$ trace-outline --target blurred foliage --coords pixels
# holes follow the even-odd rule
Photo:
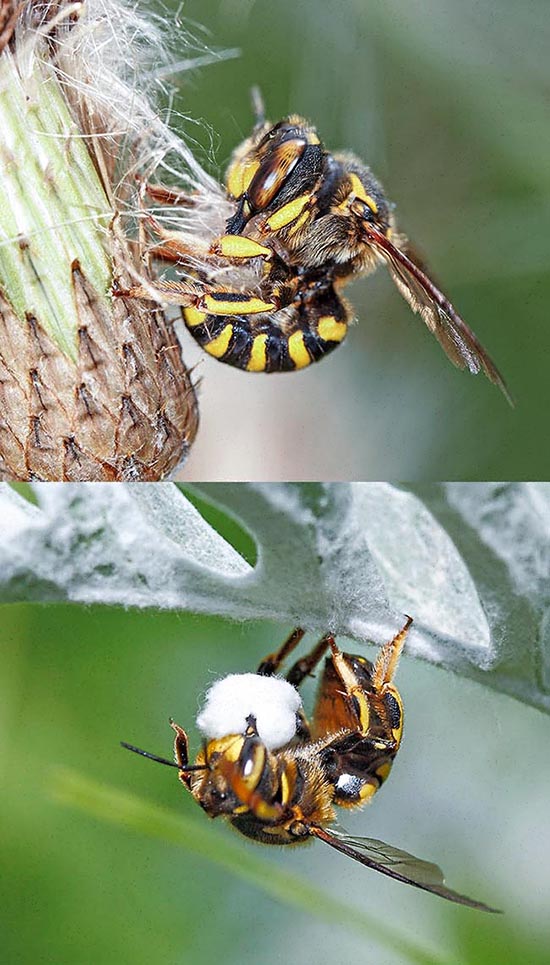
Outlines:
[[[209,860],[278,901],[319,917],[325,922],[333,921],[342,927],[349,927],[400,953],[410,962],[423,964],[433,961],[434,965],[441,965],[442,959],[400,938],[394,931],[347,904],[337,901],[303,879],[278,868],[262,857],[258,850],[243,847],[243,844],[214,832],[201,820],[184,818],[167,809],[162,809],[136,797],[93,782],[78,772],[57,768],[52,773],[50,789],[55,799],[101,819],[161,840],[184,849],[191,856]]]
[[[190,24],[215,49],[240,47],[242,55],[181,76],[176,108],[210,125],[207,133],[194,123],[180,123],[190,137],[202,140],[202,156],[213,173],[221,176],[231,151],[251,129],[250,87],[260,84],[272,119],[297,110],[314,121],[329,148],[348,148],[370,163],[396,204],[400,222],[430,264],[434,274],[499,364],[518,402],[512,413],[498,392],[482,378],[456,372],[396,292],[384,271],[353,286],[349,293],[359,320],[344,346],[329,359],[298,375],[251,378],[201,358],[203,423],[200,438],[186,473],[188,478],[514,478],[549,478],[550,452],[544,442],[550,397],[547,369],[550,348],[547,323],[550,288],[547,230],[550,199],[547,55],[550,44],[550,20],[544,0],[532,0],[527,4],[442,0],[280,0],[275,4],[252,0],[186,0],[182,15],[205,26],[207,33]]]
[[[344,816],[351,832],[373,834],[442,864],[451,885],[505,909],[503,916],[484,916],[382,878],[315,844],[303,849],[264,849],[242,840],[221,823],[211,825],[169,771],[127,753],[117,745],[121,738],[162,754],[170,754],[169,714],[190,728],[192,747],[198,746],[193,722],[200,697],[215,675],[252,668],[283,636],[287,628],[160,612],[136,612],[113,608],[21,605],[2,606],[2,674],[0,678],[0,864],[0,944],[3,962],[26,965],[44,962],[60,965],[188,965],[222,960],[229,965],[299,960],[302,965],[368,959],[382,965],[422,960],[397,950],[402,942],[434,951],[434,958],[462,965],[540,965],[547,960],[546,912],[550,895],[548,840],[548,777],[540,767],[550,738],[550,722],[533,710],[405,658],[398,674],[407,712],[406,738],[393,777],[368,813]],[[80,772],[81,811],[68,808],[52,794],[52,776],[59,767]],[[301,909],[289,885],[285,903],[274,894],[286,876],[307,897]],[[247,868],[273,868],[273,878],[259,887]],[[314,918],[303,909],[316,888],[324,893]],[[380,922],[370,935],[355,930],[361,916]],[[240,879],[228,870],[241,848]],[[213,863],[197,852],[219,847]],[[197,833],[185,851],[185,828]],[[394,932],[393,948],[379,937]],[[339,916],[340,905],[349,905],[349,914]]]

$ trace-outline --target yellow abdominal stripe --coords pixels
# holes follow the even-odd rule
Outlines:
[[[369,783],[365,783],[361,788],[359,794],[360,800],[365,803],[374,795],[377,789],[376,785]]]
[[[273,311],[275,307],[274,302],[264,302],[260,298],[243,295],[242,300],[223,300],[223,294],[220,298],[207,294],[204,297],[204,304],[208,312],[217,315],[225,315],[254,314]]]
[[[390,771],[392,766],[390,762],[386,762],[379,766],[376,771],[377,777],[378,775],[383,782],[387,777]]]
[[[300,331],[295,331],[288,339],[288,348],[289,354],[297,370],[310,365],[311,359],[304,342],[303,333]]]
[[[227,350],[234,326],[227,324],[218,336],[203,346],[207,353],[217,358],[221,358]]]
[[[323,316],[318,320],[317,327],[317,331],[320,338],[326,341],[332,341],[339,342],[343,340],[347,331],[347,322],[343,321],[339,321],[332,316]]]
[[[202,324],[206,317],[206,313],[200,311],[193,307],[186,307],[183,312],[185,321],[188,327],[193,327]]]
[[[264,371],[267,364],[267,357],[266,344],[268,336],[266,333],[262,333],[254,338],[250,356],[247,366],[247,370],[253,372]]]

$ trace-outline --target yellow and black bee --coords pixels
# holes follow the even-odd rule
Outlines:
[[[392,210],[381,185],[368,168],[350,153],[330,154],[322,144],[314,127],[295,114],[273,125],[264,119],[262,102],[257,93],[255,100],[257,122],[251,135],[235,150],[226,175],[226,192],[234,210],[221,237],[200,249],[183,235],[155,227],[161,241],[152,249],[157,257],[187,266],[200,261],[204,268],[190,281],[159,280],[149,289],[139,286],[119,294],[150,298],[153,292],[163,301],[182,305],[186,327],[208,353],[231,365],[254,373],[301,369],[331,353],[344,339],[354,311],[341,295],[342,287],[355,277],[373,272],[379,263],[385,263],[399,291],[435,335],[453,363],[474,373],[481,371],[511,400],[503,379],[480,342],[424,270],[396,226]],[[217,284],[215,271],[224,265],[251,269],[245,282],[231,286]],[[194,197],[153,184],[148,191],[158,202],[192,205]]]
[[[375,839],[353,837],[329,827],[335,820],[335,807],[354,808],[367,804],[387,778],[400,745],[403,728],[403,704],[393,679],[411,621],[409,617],[404,627],[391,641],[381,648],[374,665],[364,657],[341,652],[331,634],[324,635],[310,653],[296,662],[285,676],[293,694],[328,651],[312,718],[308,722],[298,702],[293,705],[294,727],[282,745],[260,734],[260,711],[250,713],[249,696],[243,697],[238,717],[242,722],[241,733],[225,733],[224,729],[203,744],[194,764],[189,764],[187,733],[171,720],[175,732],[174,763],[123,742],[124,748],[178,769],[181,782],[209,817],[224,816],[238,832],[263,844],[299,845],[315,838],[364,865],[389,876],[458,903],[484,911],[496,910],[447,888],[440,868]],[[278,650],[260,663],[257,675],[272,678],[303,637],[304,631],[298,627]],[[278,687],[285,682],[277,678],[272,682]]]

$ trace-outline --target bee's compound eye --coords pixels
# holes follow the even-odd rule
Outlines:
[[[400,727],[402,718],[401,709],[398,701],[394,695],[391,692],[386,694],[385,701],[386,708],[392,729],[396,730]]]
[[[307,146],[306,140],[302,137],[289,137],[270,145],[269,150],[247,188],[247,200],[253,211],[260,211],[264,209],[270,204],[281,189],[289,176],[300,160]]]
[[[252,789],[256,787],[260,779],[265,765],[266,755],[265,746],[255,738],[245,740],[241,754],[239,758],[239,765],[242,776],[248,786]]]
[[[375,221],[375,213],[373,209],[369,204],[362,200],[355,198],[350,206],[352,212],[363,220],[372,223]]]

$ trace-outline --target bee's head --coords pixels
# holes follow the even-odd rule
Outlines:
[[[346,193],[339,206],[340,210],[350,215],[356,220],[359,232],[362,224],[366,223],[385,233],[390,226],[391,220],[391,207],[386,198],[379,182],[375,179],[370,170],[353,159],[346,166],[346,172],[347,176],[344,183]]]
[[[279,813],[269,803],[277,784],[277,771],[275,759],[257,735],[254,718],[250,718],[251,722],[244,735],[228,735],[220,739],[211,739],[197,759],[205,759],[209,769],[202,774],[193,775],[190,786],[193,796],[209,816],[228,815],[239,815],[251,811],[261,819],[271,820]]]

